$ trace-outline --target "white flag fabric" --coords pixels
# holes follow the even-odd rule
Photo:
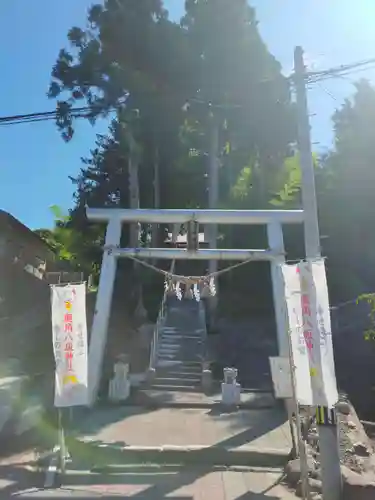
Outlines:
[[[52,327],[53,347],[56,367],[55,372],[55,391],[54,406],[59,407],[66,407],[88,405],[88,368],[86,306],[86,284],[77,285],[51,286],[51,293]]]
[[[310,376],[309,355],[304,336],[301,297],[301,285],[298,265],[292,265],[282,264],[281,267],[284,280],[286,307],[289,329],[289,340],[291,349],[293,356],[296,396],[298,403],[302,405],[309,406],[313,406],[313,396]]]
[[[324,406],[332,408],[337,403],[338,399],[337,382],[336,383],[334,360],[332,336],[327,283],[324,260],[320,259],[315,261],[303,262],[299,264],[302,296],[301,294],[302,313],[304,321],[304,332],[305,340],[309,353],[309,358],[311,382],[313,391],[313,402],[314,406]]]

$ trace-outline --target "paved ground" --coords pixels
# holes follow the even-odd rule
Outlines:
[[[24,499],[51,498],[83,498],[90,499],[95,498],[112,499],[122,497],[128,497],[140,500],[160,500],[164,499],[177,500],[290,500],[297,498],[280,483],[282,472],[278,470],[257,470],[251,469],[233,470],[212,470],[205,468],[194,467],[181,469],[174,467],[165,467],[157,469],[150,468],[144,471],[129,468],[128,472],[110,475],[87,474],[83,473],[67,475],[64,486],[59,489],[51,490],[39,490],[35,488],[9,490],[2,499],[15,497]]]
[[[260,410],[240,410],[235,412],[227,413],[214,406],[210,409],[164,408],[148,411],[141,408],[126,407],[98,410],[94,415],[85,417],[81,430],[83,435],[106,443],[119,442],[132,446],[161,446],[166,445],[187,446],[198,445],[207,446],[220,445],[232,448],[239,448],[251,445],[252,447],[277,449],[288,453],[291,447],[291,443],[288,424],[282,411],[276,409]]]
[[[183,467],[175,465],[147,466],[141,463],[113,463],[111,467],[100,473],[92,467],[96,463],[95,456],[74,456],[62,488],[53,490],[43,489],[46,475],[30,470],[27,466],[35,460],[33,450],[27,450],[0,460],[0,499],[21,498],[98,498],[108,499],[128,496],[139,500],[164,499],[234,500],[291,499],[296,498],[279,483],[282,475],[281,470],[274,467],[270,469],[251,469],[247,467],[214,467],[210,464],[191,462]],[[216,404],[209,408],[169,408],[149,410],[143,408],[125,407],[97,410],[94,414],[80,415],[77,420],[81,423],[80,436],[101,444],[114,444],[124,446],[143,447],[172,445],[182,447],[197,446],[229,448],[235,452],[248,452],[249,448],[258,450],[273,449],[282,456],[290,451],[290,438],[284,414],[275,408],[266,410],[241,410],[230,413],[222,412]]]

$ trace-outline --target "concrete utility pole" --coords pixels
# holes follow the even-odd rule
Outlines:
[[[219,133],[218,123],[212,108],[209,113],[209,189],[208,197],[209,199],[209,209],[218,209],[219,188],[218,165]],[[209,247],[213,249],[217,248],[218,227],[217,224],[211,224],[208,231],[209,237]],[[211,317],[214,319],[217,303],[217,295],[210,298],[210,303]],[[217,271],[218,263],[216,260],[209,260],[209,274],[215,273]],[[218,292],[218,282],[215,283],[217,294]]]
[[[296,47],[294,55],[295,72],[294,78],[298,119],[298,144],[300,156],[302,179],[302,198],[304,214],[304,233],[306,258],[311,259],[321,258],[321,253],[316,196],[313,159],[312,155],[306,86],[306,74],[303,56],[303,51],[301,47]],[[320,456],[322,470],[323,496],[324,500],[341,500],[342,480],[340,465],[339,446],[339,437],[337,425],[329,426],[318,425],[319,436]]]

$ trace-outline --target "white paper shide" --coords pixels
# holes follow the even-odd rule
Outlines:
[[[52,326],[53,336],[53,347],[56,367],[55,374],[55,396],[54,403],[56,407],[66,407],[88,405],[88,368],[86,306],[86,287],[84,283],[79,285],[52,286],[51,291]]]

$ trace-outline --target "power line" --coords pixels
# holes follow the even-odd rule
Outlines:
[[[0,125],[11,125],[23,123],[37,122],[42,121],[46,121],[58,118],[59,114],[58,110],[54,111],[50,111],[25,114],[15,115],[0,117]],[[92,108],[85,106],[87,107],[73,108],[69,109],[69,114],[73,117],[89,117],[92,112]]]
[[[312,84],[318,83],[325,80],[336,78],[344,78],[352,74],[362,71],[370,70],[375,68],[375,58],[365,60],[330,68],[326,70],[310,72],[306,72],[307,78],[307,83]],[[59,116],[59,110],[49,111],[0,117],[0,126],[7,126],[28,123],[32,123],[56,120]],[[73,118],[90,118],[93,113],[93,109],[89,106],[74,108],[69,109],[69,115]],[[206,103],[202,100],[198,98],[193,98],[186,101],[199,104],[210,104],[214,108],[236,108],[241,106],[232,104]],[[267,79],[259,82],[261,84],[277,80]],[[293,82],[295,74],[293,74],[286,78]],[[113,111],[117,108],[111,108],[110,111]]]
[[[342,65],[325,70],[320,71],[316,72],[307,72],[307,79],[308,83],[314,83],[325,80],[340,77],[342,77],[362,71],[367,71],[374,68],[375,62],[375,58],[357,62],[350,64]]]
[[[40,122],[52,120],[57,120],[60,115],[60,110],[50,111],[26,114],[6,116],[0,118],[0,126],[21,124],[26,123]],[[72,118],[89,118],[93,117],[95,113],[95,109],[89,106],[74,108],[70,108],[67,113],[68,116]],[[108,108],[108,112],[114,111],[118,108],[112,106]]]
[[[319,87],[320,88],[333,100],[337,102],[338,102],[338,99],[325,87],[320,83],[318,82],[316,82]]]

